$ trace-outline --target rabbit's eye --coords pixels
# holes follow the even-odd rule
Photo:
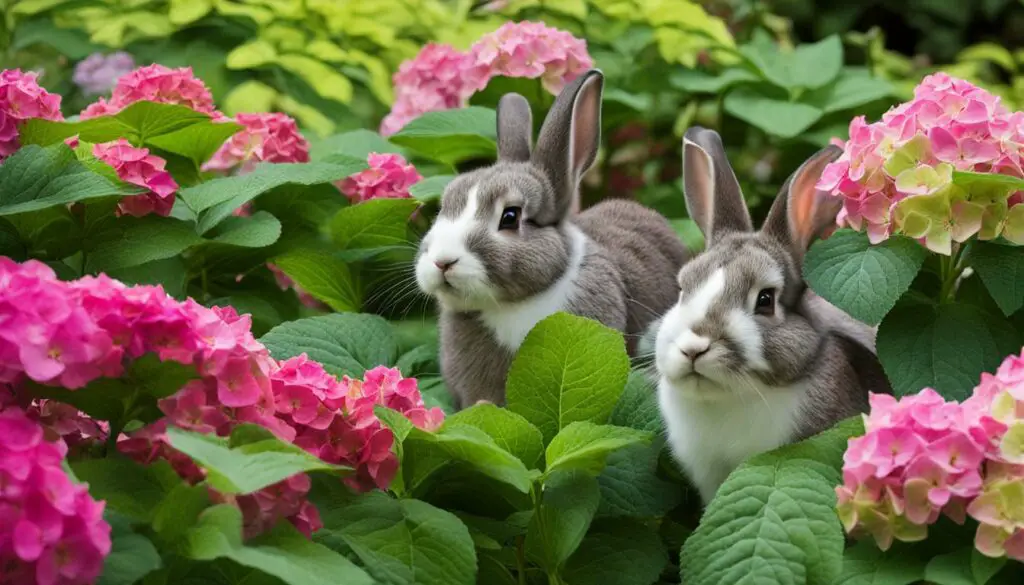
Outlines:
[[[521,208],[519,207],[508,207],[503,210],[499,223],[498,230],[517,230],[520,224]]]
[[[766,288],[768,289],[763,289],[758,293],[755,305],[755,314],[766,316],[773,316],[775,312],[775,288]]]

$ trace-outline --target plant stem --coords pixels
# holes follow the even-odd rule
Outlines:
[[[525,538],[522,535],[516,538],[516,554],[518,578],[519,585],[526,585],[526,565],[524,547]]]
[[[966,250],[966,246],[955,246],[950,256],[940,258],[940,274],[942,282],[942,286],[939,297],[939,303],[947,303],[955,300],[956,287],[957,281],[962,273],[964,268],[963,263],[963,251]]]

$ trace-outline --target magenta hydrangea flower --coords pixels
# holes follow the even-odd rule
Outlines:
[[[130,363],[147,353],[194,368],[199,377],[158,403],[164,418],[117,440],[118,450],[144,464],[165,459],[187,482],[200,482],[206,474],[191,459],[171,448],[166,433],[169,424],[192,431],[227,436],[238,423],[260,424],[284,441],[291,441],[328,461],[352,466],[356,473],[346,480],[355,489],[387,488],[398,466],[392,433],[375,417],[374,406],[380,403],[404,413],[420,428],[434,429],[444,420],[441,410],[425,408],[414,379],[403,379],[397,370],[379,368],[366,373],[366,381],[335,378],[303,354],[280,363],[271,358],[267,349],[252,336],[250,316],[240,316],[233,308],[205,307],[190,299],[182,302],[167,295],[160,286],[127,286],[103,275],[67,282],[58,280],[51,268],[35,260],[20,264],[0,256],[0,409],[31,403],[27,414],[47,426],[54,439],[93,440],[104,438],[110,427],[52,401],[36,402],[22,390],[24,380],[86,392],[88,383],[101,377],[119,377]],[[238,496],[213,495],[217,501],[229,502],[242,509],[247,537],[259,534],[285,518],[309,535],[320,526],[317,509],[306,499],[310,478],[300,474],[253,494]],[[19,459],[0,458],[0,487],[4,485],[5,464],[22,465]],[[0,456],[7,436],[19,437],[0,428]],[[5,554],[4,527],[0,527],[0,562]],[[3,517],[3,493],[0,489],[0,521]]]
[[[120,180],[148,189],[148,193],[124,197],[119,203],[118,208],[119,213],[139,217],[152,213],[163,216],[169,216],[174,203],[174,194],[179,187],[169,172],[165,170],[166,161],[150,153],[148,149],[133,147],[127,140],[122,138],[114,142],[94,145],[92,154],[114,168]]]
[[[260,113],[256,114],[238,114],[234,120],[245,128],[232,136],[211,158],[204,166],[204,170],[228,171],[237,168],[242,172],[249,172],[258,162],[285,163],[301,163],[309,161],[309,143],[301,134],[294,119],[282,113]]]
[[[60,109],[62,96],[50,93],[38,85],[36,73],[24,72],[18,69],[0,71],[0,162],[20,148],[18,125],[25,120],[36,118],[48,120],[64,120]]]
[[[401,155],[393,153],[370,153],[368,157],[369,168],[344,179],[339,182],[339,189],[354,203],[362,202],[380,198],[410,198],[409,188],[414,184],[420,181],[422,177],[413,165],[409,164]]]
[[[1001,104],[1000,98],[963,80],[939,73],[926,77],[914,92],[914,99],[889,110],[878,123],[868,124],[863,116],[852,120],[842,155],[825,169],[817,187],[843,198],[844,204],[838,218],[839,224],[866,231],[872,243],[879,243],[893,234],[904,234],[921,240],[931,250],[949,256],[953,242],[962,242],[975,235],[984,240],[1002,235],[1018,243],[1024,243],[1024,207],[1020,207],[1022,193],[1001,193],[987,186],[965,188],[953,182],[953,171],[967,171],[1024,177],[1024,112],[1011,112]]]
[[[151,64],[134,70],[118,79],[109,100],[101,99],[88,107],[80,115],[81,119],[113,114],[134,103],[141,101],[148,101],[186,106],[198,112],[208,114],[217,119],[225,118],[215,109],[212,94],[202,81],[194,75],[191,67],[171,69],[159,64]]]
[[[0,487],[0,564],[4,572],[0,577],[2,583],[27,583],[39,585],[86,585],[94,582],[102,572],[104,559],[111,551],[111,528],[102,517],[104,503],[95,501],[89,494],[86,486],[73,483],[61,467],[67,449],[62,443],[46,441],[42,427],[17,408],[10,407],[0,410]]]
[[[94,53],[78,63],[75,67],[72,80],[87,95],[102,95],[111,91],[119,78],[129,73],[136,67],[131,55],[123,51],[117,51],[110,54]]]
[[[975,545],[981,553],[994,557],[1008,556],[1024,562],[1024,353],[1006,358],[994,376],[986,372],[970,397],[961,404],[945,400],[932,389],[898,399],[888,395],[871,395],[871,413],[865,416],[865,435],[850,439],[844,458],[843,485],[836,488],[840,518],[849,533],[871,535],[884,551],[896,540],[911,542],[924,539],[931,525],[943,514],[962,524],[968,515],[979,522]]]
[[[415,58],[403,62],[393,77],[395,92],[395,101],[391,111],[382,122],[380,130],[382,135],[388,136],[398,131],[410,121],[427,112],[463,107],[467,104],[468,98],[476,91],[474,87],[478,82],[469,78],[468,72],[471,62],[468,55],[457,50],[449,45],[430,43],[423,47]]]
[[[587,50],[586,40],[575,38],[571,33],[547,26],[541,22],[507,22],[494,32],[484,36],[471,47],[469,53],[470,61],[467,72],[475,90],[483,89],[493,77],[502,76],[521,78],[540,78],[545,89],[556,96],[563,87],[593,67],[593,62]]]

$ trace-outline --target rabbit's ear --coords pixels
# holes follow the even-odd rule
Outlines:
[[[545,218],[555,222],[565,217],[571,208],[575,208],[580,179],[595,161],[600,143],[601,104],[603,87],[603,75],[600,70],[592,69],[566,86],[557,97],[542,126],[532,160],[546,175],[555,191],[554,217]]]
[[[816,185],[827,165],[835,161],[842,153],[842,149],[832,144],[819,151],[802,164],[787,180],[773,204],[761,231],[787,245],[798,262],[802,260],[804,254],[812,242],[828,227],[833,224],[842,205],[842,199],[817,189]]]
[[[683,140],[684,190],[687,209],[690,216],[698,225],[709,245],[726,233],[738,231],[753,231],[752,222],[739,183],[727,158],[721,138],[717,132],[699,127],[691,127],[685,134]]]
[[[530,160],[533,128],[532,113],[529,103],[522,95],[515,93],[507,93],[499,101],[497,108],[497,131],[498,157],[502,160],[516,162],[526,162]]]

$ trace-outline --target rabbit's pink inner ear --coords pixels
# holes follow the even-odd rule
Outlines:
[[[834,223],[842,203],[841,199],[814,188],[826,166],[838,158],[842,151],[836,147],[831,146],[824,149],[803,164],[793,178],[789,186],[788,201],[788,217],[792,243],[798,250],[806,250],[814,238],[818,236],[830,225]]]
[[[600,141],[601,100],[603,80],[601,76],[596,75],[585,81],[576,98],[571,119],[570,138],[570,162],[572,174],[577,185],[584,174],[593,164],[596,159]]]
[[[711,157],[704,149],[695,143],[684,138],[683,144],[684,148],[683,156],[684,168],[684,195],[688,213],[706,238],[710,238],[711,218],[711,212],[714,193],[714,171]]]

